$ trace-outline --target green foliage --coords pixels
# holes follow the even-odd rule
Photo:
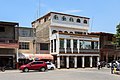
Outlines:
[[[120,46],[120,22],[116,27],[116,34],[114,35],[116,38],[117,39],[113,42],[118,46]]]

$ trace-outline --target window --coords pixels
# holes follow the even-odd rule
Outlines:
[[[44,22],[48,21],[47,20],[47,18],[44,18]]]
[[[52,34],[57,33],[57,32],[58,31],[54,30],[53,29]]]
[[[0,27],[0,32],[5,32],[5,27]]]
[[[57,20],[58,20],[58,16],[56,15],[54,15],[54,19]]]
[[[85,19],[83,23],[87,24],[87,19],[86,21]]]
[[[84,41],[79,41],[79,48],[82,49],[84,48]]]
[[[48,50],[48,43],[40,43],[40,50]]]
[[[84,41],[84,48],[87,49],[91,49],[91,42],[89,41]]]
[[[64,15],[62,18],[62,21],[66,21],[66,17]]]
[[[56,52],[56,39],[54,39],[54,52]]]
[[[62,33],[62,31],[59,31],[59,33]]]
[[[70,48],[71,42],[69,41],[72,41],[68,39],[67,42],[67,48]]]
[[[94,49],[98,49],[98,42],[94,42]]]
[[[19,42],[19,49],[29,49],[29,42]]]
[[[68,20],[71,22],[74,22],[73,18],[72,17]]]
[[[69,33],[66,31],[64,31],[64,33]]]
[[[73,40],[73,48],[77,48],[77,40]]]
[[[73,34],[73,32],[69,32],[72,34]]]
[[[75,31],[75,34],[82,34],[82,32]]]
[[[51,40],[51,52],[53,52],[53,40]]]
[[[80,19],[76,19],[78,20],[75,22],[80,23],[81,22]]]
[[[62,38],[60,41],[60,48],[64,48],[64,40]]]

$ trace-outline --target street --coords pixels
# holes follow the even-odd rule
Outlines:
[[[97,70],[97,68],[88,68],[82,69],[84,68],[80,68],[76,69],[61,69],[51,70],[44,72],[32,71],[25,73],[22,72],[18,70],[7,70],[4,72],[0,72],[0,80],[120,80],[120,75],[116,74],[112,74],[110,73],[110,69],[106,68],[102,68],[101,70]]]

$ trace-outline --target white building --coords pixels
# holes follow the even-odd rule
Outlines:
[[[89,23],[89,18],[85,17],[78,16],[66,14],[54,12],[51,12],[32,22],[32,25],[35,29],[36,27],[37,46],[37,53],[42,53],[47,52],[53,55],[54,57],[54,63],[56,64],[57,68],[71,68],[88,67],[95,67],[97,62],[98,60],[99,62],[99,38],[98,36],[88,35]],[[48,47],[47,49],[45,48]]]

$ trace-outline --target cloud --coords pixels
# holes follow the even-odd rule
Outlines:
[[[83,11],[81,10],[67,10],[63,12],[67,13],[77,13]]]

